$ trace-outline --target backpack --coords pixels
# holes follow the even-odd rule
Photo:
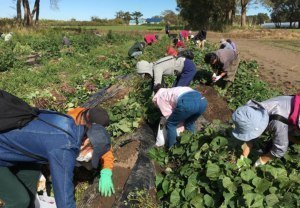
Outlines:
[[[69,116],[58,112],[54,112],[45,110],[41,110],[37,108],[31,106],[21,99],[5,91],[0,89],[0,133],[23,127],[27,124],[34,119],[38,119],[43,122],[62,131],[72,137],[73,137],[71,133],[60,127],[54,124],[50,123],[43,119],[38,117],[41,112],[51,114],[58,114],[62,116],[68,117],[72,118]],[[35,159],[42,160],[46,160],[39,156],[30,153],[12,144],[10,145],[16,149],[23,154]]]
[[[300,115],[300,94],[296,94],[298,95],[294,95],[292,101],[291,112],[288,118],[288,119],[280,115],[275,114],[270,116],[270,120],[278,120],[288,125],[290,125],[292,126],[296,129],[300,130],[299,113]]]
[[[18,128],[22,128],[23,127],[29,122],[38,116],[39,112],[39,109],[31,106],[21,99],[5,91],[0,89],[0,132],[7,131]]]

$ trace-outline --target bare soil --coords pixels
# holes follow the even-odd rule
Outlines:
[[[229,38],[236,43],[241,59],[246,60],[256,60],[259,65],[259,75],[262,80],[268,83],[273,87],[280,90],[287,95],[296,93],[300,91],[300,52],[292,48],[284,47],[289,41],[293,42],[298,41],[300,42],[300,33],[287,30],[259,30],[261,31],[243,32],[239,31],[225,34],[212,32],[208,34],[208,40],[214,43],[218,43],[221,38]],[[282,43],[283,44],[271,44],[274,43]]]

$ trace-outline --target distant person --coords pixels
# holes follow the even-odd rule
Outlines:
[[[181,30],[179,34],[179,38],[182,42],[184,40],[188,41],[189,37],[189,36],[191,33],[191,31],[185,30]]]
[[[199,48],[203,49],[202,50],[204,49],[204,45],[206,41],[206,37],[207,33],[205,30],[201,30],[195,35],[194,40],[195,40],[198,47]]]
[[[133,46],[130,48],[128,52],[128,56],[132,58],[136,58],[141,55],[142,55],[143,52],[146,45],[146,43],[144,42],[135,42]]]
[[[1,36],[4,40],[5,41],[10,41],[12,38],[13,32],[9,32],[8,34],[4,34],[4,32]]]
[[[165,26],[165,32],[168,36],[169,38],[170,36],[170,23],[168,20]]]
[[[142,74],[147,74],[154,78],[153,82],[154,84],[154,89],[157,84],[162,84],[163,76],[164,75],[173,75],[178,76],[173,84],[173,87],[182,86],[187,86],[190,84],[194,77],[196,73],[196,66],[194,62],[189,58],[183,57],[183,55],[179,56],[179,55],[176,57],[172,56],[168,56],[160,59],[155,62],[151,63],[150,63],[146,61],[141,61],[137,63],[136,67],[137,73]],[[194,55],[189,54],[191,55],[185,55],[188,56],[190,57]],[[189,51],[185,53],[191,53],[193,52]]]
[[[231,49],[220,49],[215,52],[209,53],[206,54],[204,58],[205,63],[210,64],[210,65],[214,71],[214,73],[212,77],[212,81],[215,83],[218,82],[221,87],[227,89],[233,82],[235,78],[235,75],[237,71],[239,63],[239,58],[237,54]]]
[[[70,47],[71,45],[71,41],[70,43],[69,37],[68,39],[65,35],[62,40],[63,47],[64,46]]]
[[[235,43],[230,39],[227,39],[226,42],[228,42],[232,47],[235,52],[237,52],[237,48]]]
[[[148,34],[144,36],[144,41],[148,44],[146,45],[151,45],[157,41],[158,39],[158,35],[150,34]]]
[[[233,50],[233,48],[231,44],[224,39],[221,39],[220,41],[220,45],[219,49],[229,49]]]
[[[184,42],[178,39],[179,38],[174,38],[176,39],[173,39],[173,43],[174,47],[178,49],[178,51],[183,51],[185,48]]]

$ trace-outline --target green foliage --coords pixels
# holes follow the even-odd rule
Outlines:
[[[253,99],[257,101],[262,101],[268,99],[277,95],[279,95],[279,92],[275,90],[271,90],[267,84],[259,79],[258,70],[258,66],[257,62],[253,61],[248,62],[244,61],[241,61],[233,84],[226,93],[226,97],[230,108],[235,109],[239,106],[244,105],[248,100]]]
[[[163,202],[163,207],[259,207],[297,207],[300,202],[299,194],[300,188],[300,173],[292,167],[285,167],[284,165],[291,162],[290,160],[283,163],[281,160],[275,160],[270,164],[256,168],[252,167],[251,163],[257,159],[257,156],[251,156],[250,159],[245,159],[243,165],[238,157],[241,153],[240,148],[241,143],[237,140],[231,138],[229,134],[231,128],[225,125],[221,125],[220,122],[214,122],[205,128],[203,132],[192,135],[189,133],[184,133],[179,141],[179,144],[168,152],[161,149],[153,149],[148,153],[166,170],[156,177],[157,195],[159,199]],[[291,148],[287,155],[300,154],[299,147],[295,146],[296,148]]]

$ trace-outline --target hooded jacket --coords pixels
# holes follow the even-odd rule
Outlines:
[[[291,132],[295,130],[290,126],[278,120],[270,120],[267,128],[270,132],[272,135],[273,144],[270,152],[274,156],[279,158],[284,156],[288,148],[289,143],[288,136],[289,132]],[[293,96],[278,96],[259,103],[251,100],[247,102],[246,106],[261,107],[266,110],[269,115],[269,116],[274,115],[279,115],[287,119],[288,119],[292,109],[291,110],[292,100]]]

